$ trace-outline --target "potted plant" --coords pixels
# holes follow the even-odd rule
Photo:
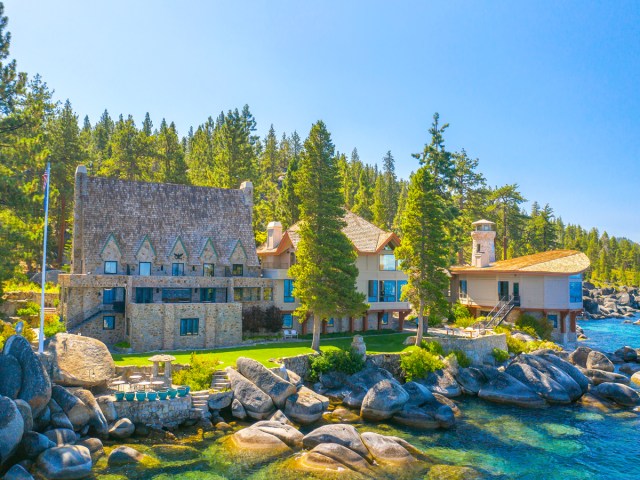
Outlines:
[[[170,399],[174,399],[176,396],[178,392],[177,389],[173,388],[169,388],[167,392]]]
[[[184,385],[181,387],[185,388],[186,392],[185,396],[186,394],[187,396],[190,392],[190,386],[188,385]]]
[[[187,393],[187,389],[183,386],[179,386],[177,390],[178,394],[178,397],[185,397]]]
[[[158,391],[158,396],[160,400],[166,400],[168,395],[168,391],[167,389],[163,389]]]
[[[147,393],[143,390],[137,390],[135,396],[137,401],[144,401],[146,398]]]
[[[150,401],[155,401],[157,397],[157,392],[155,391],[149,391],[147,394],[147,399]]]
[[[124,393],[124,398],[125,396],[126,401],[133,401],[135,397],[135,392],[133,391],[129,391]]]
[[[121,402],[124,398],[125,397],[125,393],[120,391],[118,391],[114,393],[115,399],[117,402]]]

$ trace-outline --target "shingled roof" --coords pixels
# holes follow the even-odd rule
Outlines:
[[[559,274],[575,274],[580,273],[587,269],[590,265],[590,261],[584,253],[573,250],[554,250],[495,262],[486,267],[462,266],[454,266],[450,268],[451,273],[455,274],[464,273],[514,273]]]
[[[243,190],[200,187],[183,185],[142,182],[100,177],[85,177],[86,186],[83,190],[82,211],[82,224],[74,227],[82,229],[82,244],[84,260],[89,264],[101,263],[100,252],[112,234],[120,250],[123,263],[136,264],[136,253],[146,237],[154,248],[159,261],[166,261],[179,238],[188,254],[184,262],[194,264],[200,263],[198,259],[208,239],[212,242],[221,264],[226,264],[238,242],[242,244],[247,257],[247,266],[258,266],[252,223],[252,207]]]
[[[366,254],[378,252],[393,239],[399,245],[400,240],[395,233],[385,231],[350,211],[347,210],[343,218],[347,225],[342,230],[352,243],[358,253]],[[258,250],[258,254],[263,255],[279,255],[286,248],[290,245],[296,249],[300,239],[299,230],[300,224],[296,223],[285,232],[278,246],[273,249],[267,249],[264,243]]]

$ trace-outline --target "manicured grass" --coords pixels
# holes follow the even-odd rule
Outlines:
[[[282,357],[292,356],[313,352],[310,347],[310,341],[295,341],[291,342],[278,342],[249,346],[222,349],[197,351],[196,353],[219,359],[221,368],[234,365],[237,359],[242,356],[252,358],[269,367],[277,366],[270,360]],[[368,353],[395,353],[410,348],[403,344],[404,340],[412,334],[406,333],[393,333],[391,334],[380,334],[366,336],[365,341]],[[112,354],[116,365],[136,365],[140,366],[151,365],[147,359],[152,356],[154,352],[139,354]],[[353,339],[349,338],[321,338],[321,349],[343,348],[348,349]],[[176,363],[188,364],[190,360],[191,352],[187,351],[166,352],[176,357]]]

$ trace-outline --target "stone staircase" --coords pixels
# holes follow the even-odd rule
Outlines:
[[[190,392],[190,394],[192,401],[192,411],[200,413],[200,418],[208,418],[209,415],[208,400],[210,393],[206,390],[201,391]]]
[[[226,390],[230,388],[230,383],[227,372],[224,370],[215,370],[212,380],[211,388],[214,392],[218,392]]]

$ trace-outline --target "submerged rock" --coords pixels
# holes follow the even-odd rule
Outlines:
[[[110,467],[134,464],[138,464],[146,461],[149,457],[135,449],[127,446],[119,446],[112,451],[109,456],[107,462]]]
[[[480,389],[477,397],[497,403],[508,404],[523,407],[533,408],[542,407],[546,405],[545,401],[526,385],[505,372],[501,372]]]
[[[484,477],[477,471],[470,467],[449,465],[433,465],[424,480],[479,480]]]

